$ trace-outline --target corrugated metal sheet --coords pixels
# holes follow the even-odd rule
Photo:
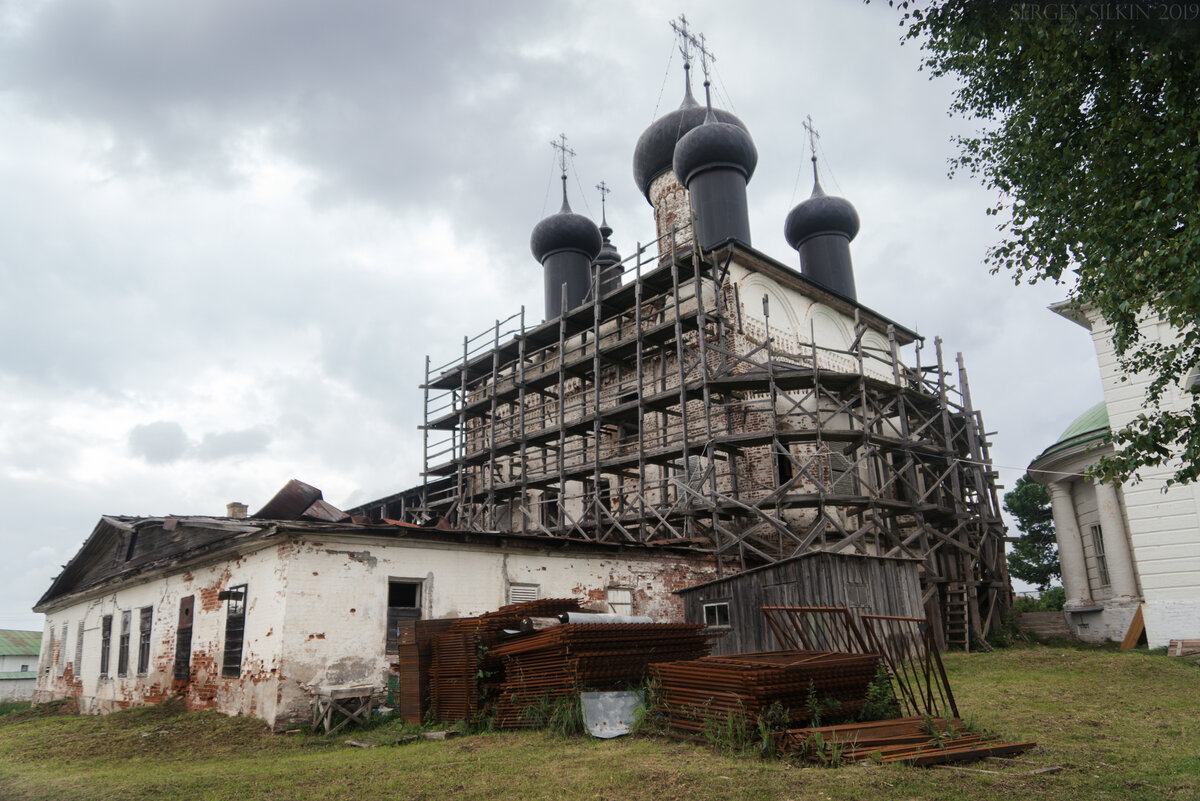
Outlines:
[[[29,655],[36,656],[40,651],[42,632],[38,631],[10,630],[0,629],[0,655]]]

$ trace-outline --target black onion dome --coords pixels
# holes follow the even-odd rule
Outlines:
[[[602,242],[600,251],[594,260],[597,265],[603,268],[612,266],[621,263],[621,257],[619,252],[611,242],[609,238],[614,230],[606,224],[602,224],[599,230],[602,236]]]
[[[695,100],[689,87],[679,108],[654,121],[639,137],[634,154],[634,178],[640,191],[648,199],[651,182],[672,167],[676,145],[686,134],[703,123],[706,115],[706,109]],[[734,125],[745,130],[745,125],[732,113],[719,109],[712,109],[718,122]]]
[[[797,249],[811,237],[822,234],[841,234],[852,240],[859,231],[860,223],[858,215],[853,205],[844,198],[826,195],[817,180],[811,197],[794,207],[786,218],[784,228],[785,236],[790,246]]]
[[[727,167],[739,170],[749,182],[756,166],[758,154],[751,136],[745,128],[710,117],[681,138],[675,148],[673,159],[673,169],[680,181],[686,186],[697,171],[719,167]]]
[[[601,235],[599,229],[591,219],[573,212],[566,199],[564,186],[564,198],[562,207],[559,212],[543,219],[534,227],[530,242],[531,250],[536,260],[541,264],[547,256],[564,251],[574,251],[584,254],[590,261],[595,259],[601,250]]]

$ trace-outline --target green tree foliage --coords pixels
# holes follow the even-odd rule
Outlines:
[[[952,166],[977,177],[1000,197],[988,213],[998,216],[1001,239],[987,254],[993,271],[1008,271],[1016,282],[1060,281],[1080,307],[1097,310],[1112,326],[1115,349],[1124,369],[1150,377],[1144,413],[1113,435],[1116,451],[1094,469],[1097,478],[1125,480],[1143,466],[1174,465],[1174,481],[1189,482],[1200,478],[1200,391],[1193,389],[1182,407],[1164,404],[1184,376],[1200,366],[1200,6],[1178,2],[999,2],[992,0],[890,1],[902,11],[906,37],[924,48],[924,66],[936,76],[953,76],[958,84],[951,111],[981,122],[979,134],[958,138],[960,152]],[[1144,337],[1138,323],[1158,316],[1179,332],[1178,340],[1164,344]]]
[[[1012,576],[1036,586],[1044,592],[1055,579],[1060,579],[1061,575],[1049,497],[1045,488],[1026,474],[1017,481],[1013,489],[1004,495],[1003,508],[1013,516],[1021,536],[1007,557],[1009,571]]]

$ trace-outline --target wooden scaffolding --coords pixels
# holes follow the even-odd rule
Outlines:
[[[970,647],[1000,622],[1010,603],[1003,527],[981,414],[973,408],[961,356],[948,366],[937,338],[930,359],[920,339],[911,342],[911,365],[902,360],[896,328],[873,319],[874,337],[856,309],[852,342],[845,350],[823,347],[816,339],[773,328],[766,296],[761,319],[747,316],[729,269],[734,260],[752,266],[763,255],[732,242],[709,253],[675,245],[675,232],[663,248],[640,247],[625,263],[625,283],[604,295],[596,282],[587,301],[556,319],[530,327],[523,311],[473,338],[464,338],[461,358],[436,368],[426,359],[423,485],[387,503],[384,515],[421,523],[442,517],[454,528],[617,543],[686,545],[712,553],[722,574],[816,550],[920,557],[924,602],[944,644]]]

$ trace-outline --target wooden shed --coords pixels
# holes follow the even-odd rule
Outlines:
[[[745,653],[779,648],[760,611],[761,606],[845,606],[855,615],[872,614],[924,617],[919,578],[920,559],[825,552],[811,552],[677,591],[683,598],[686,621],[706,624],[712,631],[726,633],[714,643],[713,654]]]

